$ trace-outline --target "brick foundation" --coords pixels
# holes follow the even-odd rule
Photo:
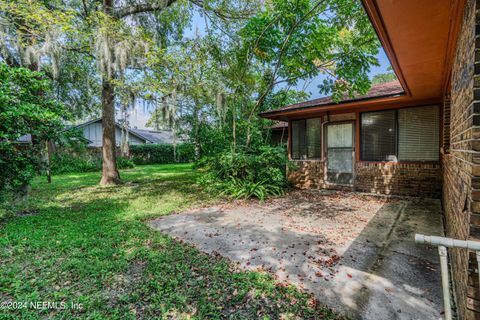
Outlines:
[[[295,186],[302,189],[317,188],[324,188],[326,187],[324,179],[324,161],[291,161],[295,167],[292,171],[292,169],[288,170],[288,180]]]
[[[373,193],[415,196],[440,197],[442,180],[441,179],[441,168],[439,163],[395,163],[389,162],[385,163],[365,162],[357,162],[355,166],[356,175],[354,184],[355,190]]]
[[[373,193],[384,194],[433,197],[440,197],[441,191],[441,168],[439,163],[395,163],[357,162],[355,165],[355,177],[352,189],[359,191]],[[294,161],[296,168],[295,170],[289,170],[288,178],[291,183],[297,187],[302,188],[335,188],[335,185],[329,185],[325,180],[325,161]]]

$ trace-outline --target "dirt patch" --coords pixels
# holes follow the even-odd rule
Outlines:
[[[132,263],[124,273],[116,274],[113,279],[112,284],[107,287],[105,294],[109,299],[109,307],[113,308],[118,305],[121,301],[121,297],[126,293],[132,291],[132,287],[138,282],[143,281],[144,271],[146,268],[146,262],[138,260]],[[140,315],[143,311],[139,309],[135,311]]]

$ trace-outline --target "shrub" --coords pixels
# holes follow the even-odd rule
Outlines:
[[[181,163],[189,163],[194,161],[195,159],[195,152],[194,145],[191,143],[181,143],[176,146],[177,160]]]
[[[89,172],[100,171],[102,168],[102,162],[101,158],[86,154],[79,154],[64,152],[58,152],[52,156],[52,162],[51,169],[53,174],[74,173]],[[126,169],[134,167],[134,163],[130,160],[122,157],[117,157],[117,169]]]
[[[185,143],[176,145],[178,146],[176,148],[177,158],[175,162],[174,156],[174,152],[173,145],[169,144],[154,144],[134,145],[130,147],[130,156],[132,161],[136,164],[166,164],[178,162],[185,163],[193,161],[194,157],[194,150],[193,145]]]
[[[101,169],[101,160],[97,158],[89,156],[80,156],[68,153],[57,153],[52,156],[51,161],[51,168],[52,174],[58,174],[78,172],[88,172],[97,171]]]
[[[62,128],[62,120],[67,114],[63,105],[51,97],[52,88],[51,84],[43,74],[38,72],[33,72],[25,68],[12,68],[0,62],[0,190],[0,202],[7,198],[15,197],[28,191],[30,183],[36,172],[40,171],[43,163],[42,155],[46,141],[55,139],[56,133]],[[34,139],[34,144],[28,145],[20,145],[16,143],[17,139],[29,133]]]
[[[200,176],[199,182],[207,191],[216,192],[236,198],[248,198],[255,197],[263,200],[270,195],[277,196],[282,194],[287,187],[286,172],[287,157],[284,148],[278,147],[263,146],[254,152],[252,151],[248,152],[244,151],[233,153],[229,151],[221,153],[217,156],[205,157],[198,162],[198,166],[204,171],[204,175]]]
[[[129,159],[122,157],[118,157],[116,160],[118,170],[119,169],[130,169],[135,167],[135,166],[134,162],[130,159]]]
[[[22,194],[27,192],[29,183],[35,175],[37,170],[40,166],[40,160],[32,150],[32,147],[21,148],[11,143],[3,142],[0,145],[0,166],[1,170],[0,179],[0,202],[7,197],[14,194]]]

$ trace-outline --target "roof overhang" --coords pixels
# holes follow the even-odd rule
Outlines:
[[[420,100],[416,99],[408,99],[403,95],[398,96],[379,98],[335,104],[306,107],[302,107],[295,109],[284,110],[276,112],[274,111],[261,114],[261,116],[270,119],[280,121],[287,121],[290,119],[301,119],[313,117],[330,113],[340,113],[361,112],[385,109],[398,108],[400,104],[403,107],[427,105],[439,104],[442,99],[424,99]]]
[[[447,87],[461,23],[465,4],[465,0],[404,0],[400,1],[394,0],[362,0],[366,11],[376,31],[382,45],[409,99],[429,99],[442,97]]]
[[[390,97],[377,97],[364,100],[294,109],[265,112],[261,116],[269,119],[285,121],[289,119],[306,117],[332,111],[342,112],[347,110],[374,109],[383,105],[387,107],[394,105],[409,106],[440,103],[448,87],[457,40],[461,25],[466,0],[362,0],[363,4],[375,30],[395,72],[405,92],[405,95]]]

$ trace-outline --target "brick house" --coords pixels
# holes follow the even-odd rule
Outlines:
[[[288,147],[290,160],[297,164],[296,169],[289,172],[289,179],[300,188],[349,188],[354,190],[386,194],[416,195],[442,198],[447,236],[459,239],[480,240],[480,0],[407,0],[397,1],[361,0],[399,80],[375,86],[366,95],[335,103],[327,97],[288,106],[262,113],[263,117],[288,123]],[[480,319],[480,293],[475,254],[463,249],[454,249],[450,251],[455,296],[460,319]]]

